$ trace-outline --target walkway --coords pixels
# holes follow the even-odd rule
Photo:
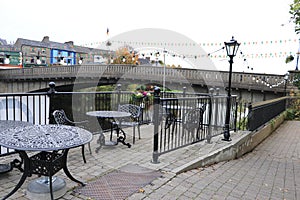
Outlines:
[[[210,199],[225,199],[238,200],[242,199],[247,200],[284,199],[293,200],[300,199],[300,122],[292,121],[287,121],[282,125],[252,152],[238,159],[220,163],[204,168],[192,170],[178,175],[170,180],[162,186],[158,188],[151,186],[146,188],[145,194],[139,194],[133,195],[130,199],[173,199],[180,199],[184,200],[189,199],[201,199],[205,200]]]
[[[148,200],[165,199],[267,199],[297,199],[297,191],[300,191],[300,178],[295,175],[300,173],[300,162],[299,158],[300,148],[300,137],[297,137],[297,130],[300,130],[300,122],[292,122],[288,121],[278,129],[263,144],[259,146],[251,153],[239,159],[220,163],[207,167],[193,170],[177,175],[176,174],[183,165],[200,157],[204,157],[209,154],[231,144],[221,140],[222,136],[213,138],[213,142],[210,144],[203,142],[160,156],[160,164],[155,164],[151,163],[152,153],[152,141],[153,125],[146,125],[142,127],[142,139],[137,141],[130,149],[123,145],[119,145],[114,147],[104,147],[97,153],[94,152],[96,145],[96,136],[92,142],[93,154],[86,152],[87,164],[82,163],[81,148],[71,149],[68,161],[68,165],[71,172],[75,177],[88,183],[113,171],[120,168],[131,164],[155,170],[160,170],[163,174],[163,176],[154,180],[151,184],[143,188],[139,192],[128,197],[129,200],[142,199]],[[15,169],[7,174],[0,175],[0,197],[2,197],[10,191],[20,179],[21,173]],[[64,172],[60,172],[56,175],[65,179],[69,191],[60,199],[69,200],[89,199],[88,197],[80,194],[74,195],[72,191],[78,185],[65,177]],[[38,178],[34,175],[33,177],[29,177],[24,184],[10,199],[27,200],[26,193],[26,188],[29,181]],[[240,140],[246,133],[234,133],[232,136],[233,142]],[[1,158],[1,164],[12,160],[12,156]],[[131,142],[130,135],[127,140]]]

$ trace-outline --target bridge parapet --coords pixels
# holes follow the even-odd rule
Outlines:
[[[110,78],[154,81],[162,83],[165,76],[166,83],[184,83],[196,85],[205,85],[209,87],[216,87],[227,88],[228,82],[229,72],[222,71],[194,69],[176,68],[169,68],[150,66],[122,65],[71,65],[67,66],[45,67],[2,70],[0,72],[0,81],[11,82],[39,80],[51,80],[66,79],[87,78],[103,78],[110,79]],[[285,91],[284,75],[264,74],[258,74],[239,72],[232,72],[232,88],[240,89],[264,91],[283,92]]]

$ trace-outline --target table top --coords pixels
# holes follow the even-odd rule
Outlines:
[[[11,128],[22,127],[30,126],[34,124],[31,123],[26,121],[22,121],[6,120],[0,120],[0,131]]]
[[[6,129],[0,132],[0,145],[6,147],[13,149],[19,150],[32,151],[50,151],[67,149],[75,147],[80,146],[89,142],[92,140],[92,133],[84,129],[78,127],[61,125],[55,125],[52,124],[48,125],[42,125],[20,126],[13,128]]]
[[[131,115],[131,114],[127,112],[115,111],[90,111],[86,113],[87,115],[96,117],[105,118],[117,118],[130,117]]]

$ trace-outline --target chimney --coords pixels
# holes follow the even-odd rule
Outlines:
[[[49,43],[49,36],[44,36],[44,37],[42,41],[42,42]]]
[[[74,42],[72,41],[67,41],[69,42],[65,42],[65,44],[72,46],[74,46]]]

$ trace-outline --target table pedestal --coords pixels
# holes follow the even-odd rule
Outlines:
[[[48,175],[50,180],[52,179],[54,174],[55,174],[62,169],[63,169],[68,178],[69,178],[73,181],[78,183],[83,186],[85,185],[84,183],[74,178],[70,173],[68,169],[66,164],[66,160],[69,149],[65,149],[62,154],[55,152],[45,152],[43,151],[34,155],[30,157],[28,157],[27,153],[24,151],[18,151],[18,152],[24,163],[23,175],[13,190],[2,199],[3,200],[7,199],[9,197],[17,191],[23,184],[28,176],[30,176],[33,174],[41,175],[46,176]],[[53,188],[53,184],[54,180],[48,182],[49,187],[47,186],[49,189],[50,199],[53,200],[54,198]]]
[[[27,191],[27,197],[32,200],[50,200],[51,198],[49,182],[49,178],[47,177],[42,177],[40,178],[32,181],[28,184]],[[64,180],[64,179],[57,177],[52,177],[52,183],[53,197],[54,199],[58,199],[64,195],[67,192],[66,183]]]

